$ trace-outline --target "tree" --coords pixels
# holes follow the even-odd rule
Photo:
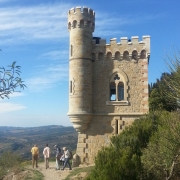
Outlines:
[[[3,100],[6,96],[6,98],[9,98],[9,94],[13,93],[14,92],[20,92],[16,90],[19,89],[17,88],[24,89],[26,86],[20,77],[21,69],[21,67],[16,65],[16,64],[15,60],[12,64],[13,65],[7,66],[9,67],[7,71],[4,67],[0,67],[0,96]]]
[[[157,180],[161,180],[165,179],[168,180],[178,178],[180,177],[179,172],[180,166],[179,168],[180,158],[180,133],[179,135],[180,129],[180,114],[177,112],[170,112],[172,113],[165,112],[161,112],[160,122],[159,124],[158,131],[154,133],[154,134],[151,138],[147,148],[143,150],[143,156],[141,157],[144,169],[146,170],[147,176],[149,176],[151,180],[152,179]]]
[[[166,91],[166,96],[170,99],[174,99],[174,102],[176,102],[179,108],[180,106],[180,74],[180,51],[178,50],[174,50],[172,56],[168,55],[166,55],[165,60],[168,69],[171,75],[172,76],[167,76],[165,79],[165,81],[170,90],[168,91]]]
[[[149,89],[150,89],[149,104],[150,111],[163,110],[170,111],[175,111],[177,108],[177,103],[175,99],[174,98],[170,98],[167,94],[167,92],[171,91],[171,90],[168,85],[167,86],[166,80],[172,78],[172,75],[168,73],[162,73],[162,74],[159,80],[158,78],[155,84],[151,85]]]

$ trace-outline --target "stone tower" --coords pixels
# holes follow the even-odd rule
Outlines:
[[[73,123],[75,129],[79,132],[83,132],[87,128],[87,124],[91,121],[92,115],[92,34],[94,30],[94,26],[95,14],[91,9],[85,8],[81,12],[81,7],[77,7],[70,10],[68,14],[68,29],[70,33],[70,56],[69,67],[70,71],[69,78],[70,85],[69,104],[70,104],[69,108],[69,112],[68,114],[72,123]]]
[[[79,133],[76,153],[76,157],[80,157],[78,164],[86,162],[89,163],[94,163],[94,158],[98,151],[100,149],[104,146],[108,146],[110,142],[110,137],[120,133],[127,126],[131,125],[134,120],[149,111],[148,104],[148,66],[150,54],[150,36],[143,36],[142,41],[139,41],[138,37],[134,36],[129,39],[126,37],[122,37],[118,43],[116,38],[110,39],[110,44],[107,44],[105,39],[101,39],[100,37],[93,37],[92,34],[94,32],[95,24],[95,14],[93,10],[85,7],[77,7],[69,10],[68,15],[68,29],[70,33],[69,69],[69,110],[68,115],[74,127]]]

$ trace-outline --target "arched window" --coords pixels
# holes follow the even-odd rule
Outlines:
[[[129,52],[127,51],[126,50],[123,54],[123,59],[125,60],[129,60]]]
[[[118,85],[118,101],[124,100],[124,83],[123,82],[119,82]]]
[[[112,81],[110,83],[110,101],[120,101],[124,100],[124,83],[121,78],[118,74],[115,74],[113,77]]]
[[[129,101],[128,99],[129,95],[128,84],[128,77],[122,69],[121,71],[118,67],[117,69],[114,69],[114,73],[110,76],[109,83],[109,98],[106,102],[106,105],[111,105],[115,106],[118,105],[123,106],[127,106],[129,105]]]
[[[75,29],[77,25],[77,21],[75,19],[73,22],[73,26]]]
[[[116,60],[120,60],[120,52],[117,51],[115,54],[115,58]]]
[[[81,20],[80,22],[80,26],[81,28],[84,27],[84,20]]]
[[[143,50],[142,49],[140,58],[142,59],[146,58],[146,52],[147,51]]]
[[[115,82],[111,82],[110,85],[110,101],[116,101],[116,86]]]
[[[107,60],[112,60],[112,54],[113,53],[109,52],[107,54]]]
[[[104,58],[104,56],[102,52],[100,52],[98,56],[98,57],[99,60],[103,60]]]
[[[135,49],[132,53],[132,59],[137,60],[138,60],[138,54],[136,50]]]

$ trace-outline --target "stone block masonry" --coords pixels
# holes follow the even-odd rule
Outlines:
[[[127,126],[131,125],[134,120],[149,112],[148,101],[148,67],[150,56],[150,36],[143,36],[141,41],[138,36],[133,36],[129,39],[128,37],[121,37],[119,42],[117,42],[117,38],[110,39],[110,43],[108,45],[105,39],[101,39],[100,37],[93,37],[93,33],[95,29],[95,13],[92,9],[85,7],[77,7],[69,10],[68,15],[68,29],[70,34],[69,65],[69,110],[68,115],[74,127],[79,133],[76,154],[79,160],[79,162],[75,164],[88,163],[93,163],[96,155],[103,146],[109,146],[111,137],[120,133]]]

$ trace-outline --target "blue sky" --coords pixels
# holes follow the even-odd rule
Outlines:
[[[179,9],[180,5],[180,0],[153,0],[149,1],[143,0],[115,0],[111,1],[103,0],[90,0],[92,1],[79,0],[0,0],[0,48],[3,52],[0,52],[0,66],[6,67],[16,60],[23,70],[21,76],[28,88],[20,93],[15,93],[8,99],[0,100],[0,126],[10,126],[29,127],[49,125],[55,125],[72,126],[67,115],[68,109],[68,68],[69,34],[67,30],[67,13],[70,8],[78,6],[85,6],[91,8],[95,11],[96,15],[95,31],[93,35],[106,39],[108,43],[111,38],[117,38],[118,43],[121,37],[139,36],[140,41],[143,35],[151,35],[151,54],[149,66],[149,83],[156,81],[166,69],[165,64],[163,59],[166,53],[171,54],[173,47],[179,48],[180,32],[180,13]]]

